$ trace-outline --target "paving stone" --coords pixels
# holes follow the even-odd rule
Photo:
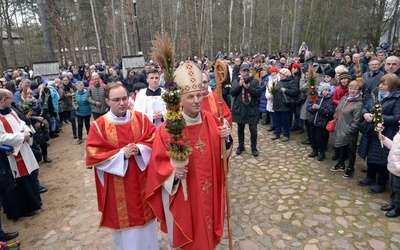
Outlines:
[[[396,222],[388,222],[388,231],[395,233],[400,233],[400,223]]]
[[[377,228],[374,228],[370,229],[367,231],[369,235],[374,236],[378,236],[376,237],[382,236],[386,235],[385,234],[381,229]]]
[[[319,248],[315,245],[307,244],[306,246],[305,244],[304,250],[318,250]]]
[[[256,250],[260,249],[258,245],[254,242],[250,240],[246,239],[244,240],[239,242],[239,249],[246,250]]]
[[[386,243],[383,242],[375,239],[372,239],[368,241],[369,245],[375,250],[386,249]]]

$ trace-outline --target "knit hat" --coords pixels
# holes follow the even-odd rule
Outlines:
[[[325,70],[324,76],[325,75],[327,75],[331,77],[332,78],[336,77],[335,76],[335,71],[334,70],[329,68],[330,69]]]
[[[274,73],[272,72],[279,73],[279,68],[275,66],[274,66],[270,68],[269,73]]]
[[[200,70],[193,62],[188,60],[176,70],[174,74],[176,83],[177,83],[181,94],[189,93],[195,91],[199,91],[201,90],[202,82],[202,74]]]
[[[341,74],[340,72],[339,78],[340,80],[345,79],[350,79],[350,81],[352,77],[351,76],[349,73],[350,72],[342,72]]]
[[[320,90],[322,94],[322,91],[326,89],[330,91],[331,87],[331,85],[327,83],[324,83],[320,85]]]
[[[292,68],[297,68],[295,69],[301,70],[302,67],[301,66],[299,63],[293,63],[292,66]]]
[[[278,72],[288,77],[292,74],[291,73],[287,68],[283,68]]]

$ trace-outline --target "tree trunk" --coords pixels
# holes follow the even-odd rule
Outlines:
[[[281,12],[280,19],[281,17],[280,24],[280,31],[278,48],[282,48],[283,44],[284,27],[284,22],[286,17],[285,12],[285,0],[283,0],[281,4],[282,7]]]
[[[0,45],[0,56],[1,54],[0,61],[0,69],[7,69],[8,67],[8,63],[7,58],[4,47],[3,42],[3,36],[2,38],[3,30],[3,19],[1,19],[0,22],[0,32],[1,36]],[[0,15],[1,17],[1,12],[2,10],[0,7]]]
[[[97,41],[98,53],[98,60],[96,61],[100,62],[102,58],[102,49],[99,32],[98,26],[98,22],[95,14],[97,10],[95,5],[94,0],[90,0],[92,15],[94,25],[95,33]]]
[[[396,36],[395,30],[396,32],[395,25],[395,24],[398,20],[398,15],[399,17],[398,11],[400,3],[400,0],[396,0],[395,4],[394,5],[394,9],[393,14],[391,19],[389,28],[388,33],[388,38],[387,42],[388,42],[393,45],[394,41],[394,37]]]
[[[209,5],[210,21],[210,25],[208,25],[210,29],[210,43],[209,50],[210,48],[209,54],[211,59],[211,56],[214,50],[214,39],[213,30],[214,26],[213,19],[213,0],[209,0]],[[227,51],[230,52],[230,48],[229,47]]]
[[[249,29],[249,33],[248,46],[246,47],[251,48],[257,48],[254,45],[256,44],[252,44],[253,37],[252,36],[253,32],[252,34],[254,23],[254,2],[252,1],[249,2],[250,6],[250,12]],[[256,52],[255,50],[254,52]]]
[[[10,4],[8,0],[5,0],[0,2],[1,4],[2,14],[5,27],[7,35],[7,40],[9,48],[9,51],[11,59],[11,64],[14,68],[15,67],[17,66],[17,62],[15,53],[15,49],[14,44],[12,32],[12,23],[11,18],[9,14],[9,8]]]
[[[123,31],[121,35],[122,35],[123,47],[122,53],[126,55],[131,55],[131,52],[129,44],[128,31],[127,22],[128,24],[127,16],[125,10],[127,9],[125,0],[120,0],[120,10],[122,23],[123,27]]]
[[[232,22],[233,14],[234,0],[232,0],[230,1],[229,16],[229,20],[228,37],[228,47],[227,51],[230,52],[232,51],[232,46],[231,42],[232,38]]]
[[[309,35],[309,31],[311,31],[310,29],[313,16],[314,9],[313,11],[314,4],[314,0],[311,0],[310,5],[310,12],[308,20],[307,27],[305,31],[306,32],[305,36],[305,40],[310,40]]]
[[[295,17],[295,27],[294,38],[292,42],[292,47],[294,52],[297,53],[296,49],[297,50],[300,46],[300,43],[301,29],[303,18],[304,0],[296,0],[297,4],[295,5],[297,10],[295,10],[296,12]]]
[[[164,11],[163,0],[160,0],[160,20],[161,30],[161,34],[163,35],[165,31],[164,28],[164,21],[165,23],[164,16]]]
[[[176,6],[177,5],[176,9],[176,13],[174,21],[174,27],[173,40],[174,50],[176,53],[176,47],[178,30],[179,26],[179,17],[181,10],[181,4],[180,0],[177,0]]]
[[[240,53],[243,54],[244,46],[245,46],[246,24],[247,24],[246,17],[246,0],[243,0],[242,3],[242,19],[243,23],[242,30],[242,40],[240,48]]]
[[[381,0],[379,1],[378,15],[376,21],[376,32],[374,38],[374,39],[372,42],[373,48],[375,48],[379,46],[380,42],[380,38],[382,34],[382,25],[385,13],[386,0]]]
[[[268,41],[268,45],[269,53],[272,54],[273,54],[272,47],[272,38],[271,25],[270,8],[270,1],[267,1],[267,10],[266,8],[267,14],[267,23],[268,29],[267,33]]]
[[[41,24],[41,28],[46,49],[47,59],[50,61],[54,61],[56,60],[54,52],[52,39],[51,37],[50,30],[48,25],[48,21],[46,9],[43,0],[37,0],[37,3],[39,12],[39,16]]]

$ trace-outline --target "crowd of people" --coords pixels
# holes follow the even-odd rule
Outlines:
[[[310,147],[309,157],[323,162],[327,156],[329,136],[333,136],[332,160],[337,161],[330,171],[343,171],[343,178],[353,178],[357,153],[366,163],[365,178],[357,182],[360,186],[373,185],[368,192],[377,193],[384,192],[389,181],[391,204],[382,208],[388,217],[400,216],[400,189],[397,182],[400,175],[396,164],[399,154],[396,142],[400,123],[400,59],[383,51],[359,53],[354,47],[348,50],[335,50],[332,59],[321,55],[313,56],[304,42],[296,55],[285,53],[267,55],[260,53],[248,56],[218,53],[215,59],[190,57],[176,65],[176,81],[180,89],[182,112],[186,125],[184,132],[193,150],[188,162],[176,164],[167,154],[170,138],[166,127],[167,107],[163,98],[165,81],[162,68],[149,60],[143,70],[129,69],[124,77],[120,66],[102,64],[76,66],[71,62],[60,70],[60,76],[52,80],[31,73],[31,77],[22,69],[5,71],[0,80],[0,145],[5,146],[2,157],[12,171],[8,175],[18,184],[2,192],[4,212],[10,220],[33,215],[41,208],[40,195],[48,190],[39,182],[39,162],[52,163],[48,154],[49,140],[57,137],[61,130],[71,127],[71,137],[78,145],[85,141],[87,148],[87,166],[95,169],[96,187],[99,209],[103,214],[100,225],[112,229],[115,249],[123,249],[135,242],[137,249],[157,249],[158,243],[154,218],[161,220],[161,230],[167,233],[172,247],[213,249],[221,239],[225,209],[223,177],[221,170],[221,156],[215,153],[221,150],[221,138],[226,138],[227,148],[231,148],[230,131],[233,122],[237,123],[238,144],[236,156],[245,152],[245,124],[249,126],[252,157],[259,157],[257,145],[258,134],[272,132],[270,140],[290,141],[292,133],[306,133],[306,139],[300,143]],[[228,76],[222,87],[224,103],[223,109],[224,125],[219,124],[218,97],[215,92],[216,84],[214,65],[219,60],[226,64]],[[384,129],[376,133],[377,102],[380,106]],[[191,202],[187,203],[181,190],[185,179],[191,180],[188,185]],[[17,234],[0,232],[0,241],[15,238]],[[325,127],[331,119],[336,121],[334,133],[330,133]],[[193,224],[201,225],[204,230],[192,231]],[[127,195],[126,188],[135,192]],[[141,241],[142,236],[149,240]]]

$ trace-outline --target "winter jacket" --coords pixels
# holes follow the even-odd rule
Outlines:
[[[310,100],[310,99],[306,98],[308,99],[301,105],[300,115],[300,119],[304,120],[308,120],[308,118],[310,114],[307,110],[307,105]],[[300,79],[299,90],[305,92],[308,96],[309,91],[310,87],[309,89],[308,81],[306,78],[302,78]]]
[[[387,97],[381,100],[382,116],[384,129],[381,133],[387,137],[392,140],[398,130],[399,126],[398,122],[400,119],[400,88],[392,93]],[[377,132],[371,132],[373,133],[364,134],[362,135],[358,152],[361,158],[365,159],[366,157],[368,163],[383,165],[387,165],[387,158],[389,151],[389,149],[381,147]],[[361,111],[361,117],[366,113],[373,113],[373,106],[374,102],[371,98],[369,102]]]
[[[268,112],[267,111],[267,99],[265,93],[266,95],[266,85],[268,84],[269,74],[267,73],[263,75],[261,79],[261,90],[262,90],[260,99],[259,108],[259,112],[264,113]]]
[[[50,86],[48,86],[48,87],[50,91],[50,93],[52,97],[52,101],[54,109],[54,112],[57,113],[59,112],[59,99],[60,97],[57,91],[54,87]]]
[[[239,85],[239,80],[235,79],[232,83],[232,87],[229,92],[234,99],[232,106],[232,112],[233,122],[241,124],[258,124],[259,120],[259,116],[258,107],[259,99],[261,95],[261,88],[257,80],[253,77],[249,77],[250,85],[247,91],[250,94],[251,100],[249,104],[245,104],[243,101],[242,92],[245,88]]]
[[[100,84],[97,86],[93,85],[91,88],[90,86],[87,95],[87,99],[90,104],[91,104],[92,109],[92,113],[101,114],[105,114],[108,108],[108,106],[105,101],[105,97],[106,95],[105,90],[105,86],[104,86]],[[99,107],[95,105],[95,102],[101,102],[101,106]]]
[[[335,119],[345,106],[346,108],[343,113],[337,118],[336,123],[334,134],[334,147],[340,147],[349,145],[351,151],[356,153],[356,145],[358,134],[359,126],[361,123],[361,110],[363,106],[362,101],[361,95],[353,98],[349,98],[346,94],[341,100],[335,111],[334,117]],[[351,103],[353,103],[351,106],[347,107],[346,106]]]
[[[363,104],[365,105],[370,102],[368,101],[371,99],[373,99],[372,92],[373,90],[379,86],[379,84],[380,78],[385,74],[379,70],[375,72],[367,72],[362,75],[363,93]]]
[[[307,106],[307,110],[310,114],[308,118],[308,121],[318,127],[323,127],[323,129],[326,125],[332,118],[335,108],[332,101],[331,97],[328,93],[328,95],[324,97],[325,96],[319,95],[315,103],[319,105],[319,109],[313,109],[312,107],[314,103],[312,100],[308,100]]]
[[[336,88],[333,95],[332,100],[335,106],[338,106],[340,101],[341,101],[342,97],[344,97],[348,92],[348,85],[344,86],[343,85],[339,83],[339,84]]]
[[[388,156],[388,162],[387,167],[390,173],[391,173],[399,177],[400,177],[400,131],[398,132],[397,132],[393,139],[393,141],[387,138],[383,141],[384,146],[390,149]]]
[[[69,93],[70,94],[74,94],[76,91],[76,87],[70,83],[66,84],[68,85],[62,84],[61,83],[60,90],[60,97],[62,108],[65,111],[71,111],[73,108],[73,101],[72,96],[66,96],[65,94]]]
[[[274,97],[273,104],[273,108],[275,112],[288,112],[292,111],[293,108],[287,105],[283,102],[283,95],[281,89],[281,88],[285,88],[285,94],[289,97],[294,98],[298,95],[299,91],[299,86],[295,83],[294,78],[291,76],[286,79],[282,80],[282,79],[278,82],[276,86],[277,92],[275,96]]]
[[[76,115],[81,116],[90,116],[91,114],[91,108],[90,104],[87,100],[87,95],[88,91],[84,89],[83,91],[77,91],[76,94],[76,99],[78,104],[78,108],[76,111]]]
[[[273,101],[274,97],[270,92],[273,87],[275,87],[279,80],[280,80],[279,75],[276,75],[274,78],[270,75],[268,79],[268,82],[266,87],[265,96],[267,100],[267,103],[266,108],[268,112],[274,112],[273,107]]]

